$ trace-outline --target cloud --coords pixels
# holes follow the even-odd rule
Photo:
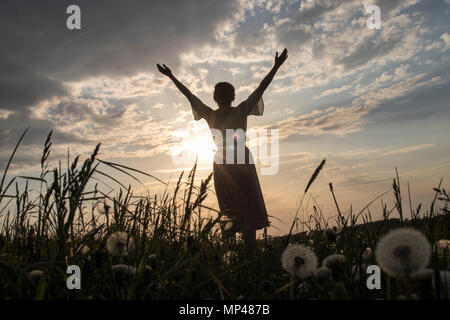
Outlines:
[[[345,1],[335,0],[316,0],[314,1],[302,1],[299,10],[295,16],[296,22],[307,24],[305,23],[311,23],[323,17],[327,13],[331,12],[341,5]]]
[[[391,86],[372,91],[360,96],[352,101],[352,106],[345,107],[337,107],[333,106],[322,110],[315,110],[309,113],[279,121],[274,125],[269,127],[272,129],[276,128],[280,130],[280,138],[284,139],[292,135],[308,135],[331,134],[341,136],[360,131],[364,125],[368,123],[367,115],[373,110],[383,104],[391,102],[400,97],[404,98],[408,94],[421,87],[424,87],[439,83],[443,80],[438,76],[427,79],[426,74],[420,74],[407,80],[401,81]],[[407,68],[402,66],[396,69],[395,75],[404,75]]]
[[[278,44],[283,47],[289,47],[292,49],[298,49],[307,44],[312,38],[312,27],[308,25],[304,24],[299,24],[295,21],[286,21],[276,27],[276,39]]]
[[[420,145],[412,146],[401,148],[400,148],[383,153],[378,156],[378,158],[383,157],[394,155],[406,154],[407,153],[418,151],[437,146],[434,144],[422,144]]]
[[[391,177],[385,178],[379,178],[379,176],[372,176],[368,174],[357,174],[359,175],[347,176],[343,177],[337,180],[336,183],[337,184],[344,186],[354,186],[363,185],[374,184],[391,180],[392,179]]]
[[[402,40],[402,33],[396,33],[386,38],[372,39],[363,42],[344,57],[336,59],[336,62],[343,65],[346,70],[354,69],[363,66],[376,58],[382,57],[388,55]]]
[[[284,120],[279,121],[273,125],[269,126],[270,129],[279,129],[280,139],[284,139],[292,135],[307,135],[332,134],[340,136],[361,130],[361,126],[366,123],[364,116],[371,110],[360,106],[344,107],[337,107],[333,106],[321,111],[316,110],[296,117],[290,117]]]
[[[0,49],[0,88],[1,108],[12,109],[27,107],[45,99],[66,94],[63,82],[71,82],[103,75],[108,77],[131,76],[144,70],[154,70],[156,61],[162,60],[174,66],[179,65],[179,55],[183,52],[206,43],[215,43],[214,32],[218,23],[226,18],[234,12],[235,1],[199,1],[193,4],[183,1],[133,1],[132,4],[117,0],[104,3],[93,1],[78,1],[77,5],[81,8],[81,20],[82,30],[70,31],[65,27],[66,9],[73,2],[65,1],[22,1],[3,1],[0,5],[0,34],[3,44]]]
[[[450,47],[450,35],[449,33],[445,33],[441,35],[440,38],[444,43],[444,50],[448,50]]]
[[[319,99],[319,98],[327,96],[341,93],[346,91],[352,88],[352,85],[344,85],[344,86],[336,88],[328,89],[324,91],[319,95],[315,95],[314,94],[313,99]]]
[[[374,106],[378,105],[383,102],[390,101],[400,97],[404,97],[408,94],[419,88],[437,84],[443,81],[442,76],[429,77],[429,75],[423,73],[413,76],[406,80],[398,82],[390,86],[382,88],[375,90],[371,90],[365,94],[361,95],[352,102],[355,104],[360,104],[362,103],[367,105]]]

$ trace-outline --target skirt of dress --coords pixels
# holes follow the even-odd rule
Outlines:
[[[269,226],[269,222],[266,208],[259,181],[256,169],[254,163],[238,164],[219,164],[214,162],[213,168],[214,172],[214,184],[220,210],[233,223],[230,232],[244,232],[248,230],[257,230]]]

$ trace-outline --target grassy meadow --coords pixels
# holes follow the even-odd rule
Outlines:
[[[195,184],[196,166],[187,175],[179,177],[176,188],[161,195],[135,196],[130,186],[126,186],[102,169],[106,166],[136,179],[153,177],[147,173],[99,159],[97,146],[90,157],[83,161],[78,156],[55,168],[47,168],[52,141],[50,133],[43,147],[40,175],[35,177],[6,176],[23,136],[18,143],[0,177],[0,299],[179,299],[222,300],[273,299],[277,300],[300,299],[330,300],[337,299],[449,299],[449,260],[448,242],[442,241],[450,238],[449,194],[440,185],[435,187],[435,197],[428,203],[412,209],[407,190],[400,190],[400,177],[393,177],[393,193],[397,202],[390,207],[384,204],[381,220],[373,221],[370,204],[360,212],[342,212],[335,197],[336,216],[331,220],[325,218],[318,204],[301,204],[289,235],[278,237],[265,236],[258,240],[256,255],[248,257],[240,237],[224,237],[226,225],[219,213],[203,205],[212,176]],[[380,289],[368,290],[366,266],[382,264]],[[81,289],[69,290],[66,285],[68,265],[78,265],[81,271]],[[99,186],[103,183],[114,184],[119,193],[104,193]],[[379,240],[397,229],[405,230],[404,234],[384,241]],[[324,165],[323,161],[307,184],[309,188]],[[295,233],[301,223],[306,232]],[[308,199],[308,189],[298,193]],[[411,233],[411,228],[419,231],[421,236]],[[40,186],[38,190],[30,189],[31,184]],[[19,187],[20,180],[25,181],[25,187]],[[334,194],[332,184],[329,191]]]

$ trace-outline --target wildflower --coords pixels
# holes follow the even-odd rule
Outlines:
[[[450,240],[442,239],[435,243],[435,249],[440,256],[450,256]]]
[[[44,272],[41,270],[37,270],[37,269],[29,272],[27,276],[30,281],[35,281],[39,279],[44,276]]]
[[[284,251],[281,258],[282,265],[285,270],[294,275],[300,278],[304,278],[308,277],[316,270],[317,266],[317,258],[313,251],[306,247],[302,245],[296,244],[287,247]]]
[[[345,256],[344,256],[341,254],[334,254],[327,257],[323,260],[323,266],[324,266],[332,270],[335,269],[340,269],[343,265],[345,262]]]
[[[113,265],[111,268],[112,271],[117,272],[122,274],[131,276],[135,275],[136,271],[136,269],[134,266],[122,264],[117,264],[119,265]]]
[[[326,279],[331,278],[332,275],[332,271],[328,268],[323,266],[319,268],[315,271],[316,278],[317,277],[322,279]]]
[[[134,241],[132,238],[128,239],[128,235],[124,232],[116,232],[109,237],[106,244],[107,250],[112,256],[125,256],[129,254],[134,248]]]
[[[392,276],[399,276],[416,272],[425,268],[429,261],[431,250],[430,246],[426,238],[419,232],[413,229],[407,228],[402,228],[392,231],[379,240],[376,251],[376,259],[381,268],[387,273]]]
[[[373,250],[369,247],[367,247],[364,252],[362,256],[363,261],[367,262],[370,261],[373,256]]]
[[[225,263],[225,264],[229,265],[236,261],[238,256],[236,252],[232,251],[228,251],[224,254],[223,259]]]

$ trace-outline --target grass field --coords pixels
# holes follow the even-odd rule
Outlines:
[[[99,145],[82,164],[78,157],[67,163],[67,168],[48,169],[48,159],[51,149],[51,133],[43,147],[40,177],[6,177],[20,140],[3,172],[0,189],[0,299],[263,299],[449,299],[449,242],[444,240],[450,238],[449,194],[439,185],[435,189],[435,196],[429,207],[411,208],[408,193],[401,190],[398,176],[393,179],[393,192],[397,201],[392,207],[384,206],[381,221],[372,221],[370,206],[358,213],[341,211],[335,198],[337,218],[333,221],[325,219],[317,204],[309,208],[299,207],[299,215],[292,225],[302,224],[307,231],[275,238],[267,236],[259,240],[256,256],[248,257],[239,238],[225,238],[221,217],[202,205],[212,176],[195,185],[195,166],[187,177],[180,176],[174,191],[157,196],[134,196],[131,188],[99,169],[99,163],[136,178],[150,174],[98,159]],[[78,265],[81,271],[81,289],[69,290],[66,285],[68,265]],[[366,268],[370,265],[381,265],[380,289],[368,290]],[[120,193],[103,193],[98,187],[102,180],[120,185]],[[29,190],[28,183],[39,184],[39,190]],[[309,187],[322,168],[324,163],[314,172]],[[23,189],[18,186],[19,179],[27,182]],[[386,234],[392,237],[380,241]],[[399,235],[391,232],[400,229]]]

